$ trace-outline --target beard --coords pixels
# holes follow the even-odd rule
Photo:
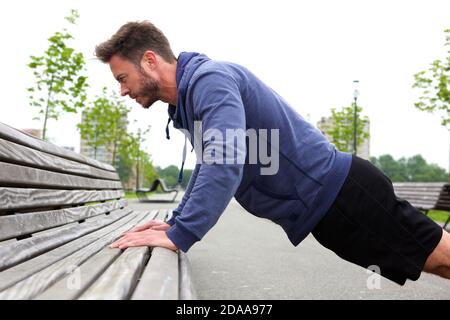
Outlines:
[[[148,108],[157,101],[159,100],[160,89],[157,81],[150,76],[146,74],[141,70],[140,85],[140,89],[133,95],[138,97],[139,101],[143,108]]]

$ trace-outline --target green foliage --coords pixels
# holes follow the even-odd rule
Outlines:
[[[30,105],[37,108],[38,115],[35,119],[40,120],[42,115],[44,117],[43,130],[43,139],[46,139],[47,121],[49,119],[57,120],[62,112],[76,113],[79,108],[83,108],[86,100],[87,78],[85,74],[85,63],[83,54],[68,46],[66,43],[74,38],[65,27],[61,32],[57,32],[48,39],[49,45],[47,49],[42,56],[31,56],[31,61],[28,66],[33,72],[35,79],[34,85],[28,88]],[[77,10],[72,10],[70,15],[65,18],[70,24],[74,24],[79,16]]]
[[[167,167],[163,169],[164,168],[157,167],[156,170],[160,178],[164,179],[168,187],[173,187],[177,185],[178,183],[179,170],[175,165],[171,165]],[[191,169],[184,169],[183,174],[183,179],[181,183],[181,187],[186,188],[188,184],[192,171]]]
[[[130,173],[134,171],[134,175],[136,178],[136,183],[135,188],[140,188],[144,186],[148,186],[152,181],[158,177],[157,173],[152,164],[150,155],[142,149],[142,146],[145,141],[145,136],[149,133],[150,127],[148,127],[144,130],[139,128],[136,133],[129,133],[125,136],[122,144],[120,150],[121,165],[119,168],[119,174],[124,171]]]
[[[344,152],[349,152],[353,151],[354,131],[354,105],[346,107],[339,111],[334,108],[331,109],[332,114],[331,119],[332,119],[330,124],[325,124],[323,129],[337,149]],[[366,116],[361,117],[362,107],[357,106],[357,147],[361,145],[365,140],[369,138],[369,132],[364,130],[369,121]]]
[[[144,151],[141,151],[139,159],[139,171],[142,175],[143,179],[142,184],[142,186],[149,186],[157,177],[158,179],[158,175],[151,161],[150,155]]]
[[[442,168],[435,164],[428,164],[424,158],[420,155],[416,155],[410,158],[401,158],[397,161],[390,155],[386,154],[379,157],[371,157],[370,161],[382,171],[387,176],[394,182],[432,182],[447,181],[448,177],[448,173]]]
[[[449,86],[450,82],[450,47],[447,51],[447,57],[441,60],[438,59],[432,62],[428,70],[419,72],[414,75],[415,81],[413,87],[421,90],[421,95],[418,102],[414,104],[418,109],[429,112],[440,114],[443,125],[450,129],[450,90]],[[450,46],[450,28],[444,31],[446,34],[446,40],[445,47]]]
[[[157,171],[160,178],[164,179],[168,187],[172,187],[176,185],[177,183],[178,178],[179,170],[175,165],[171,165],[163,169],[159,167],[156,168]]]
[[[82,139],[86,140],[88,145],[94,149],[94,158],[96,157],[97,149],[102,146],[112,153],[112,165],[117,166],[117,156],[119,149],[127,135],[127,126],[126,119],[130,110],[124,105],[123,101],[119,99],[115,93],[107,94],[106,88],[103,88],[102,95],[97,97],[93,104],[83,111],[83,121],[77,125]]]

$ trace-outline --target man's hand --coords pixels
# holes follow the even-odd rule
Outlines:
[[[170,225],[160,220],[151,220],[151,221],[131,229],[124,234],[137,232],[149,229],[156,230],[166,231],[167,230],[170,228]]]
[[[131,232],[131,230],[123,235],[120,239],[114,242],[110,246],[110,248],[115,248],[124,249],[130,247],[141,246],[160,247],[164,247],[171,250],[175,251],[179,248],[168,238],[166,232],[161,230],[155,230],[151,228],[146,229],[141,231]],[[166,225],[170,227],[167,223]]]

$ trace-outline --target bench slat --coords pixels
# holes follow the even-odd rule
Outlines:
[[[160,247],[153,248],[151,256],[137,287],[132,296],[131,299],[136,300],[176,300],[179,298],[178,259],[177,253],[168,249]]]
[[[45,170],[32,168],[23,166],[0,162],[0,185],[5,186],[15,186],[34,187],[38,186],[47,187],[61,187],[69,189],[78,189],[82,188],[87,189],[122,189],[122,184],[118,181],[104,180],[82,177],[66,174],[50,172]]]
[[[73,270],[74,266],[79,266],[89,258],[101,250],[125,232],[150,215],[148,212],[139,212],[133,211],[132,218],[125,221],[119,221],[120,225],[115,224],[102,229],[42,255],[27,262],[32,262],[39,259],[38,266],[28,266],[28,269],[22,268],[20,274],[23,278],[10,287],[5,290],[0,292],[0,299],[30,299],[42,292],[65,275]],[[46,263],[49,260],[55,260],[50,264]],[[24,273],[30,274],[26,277],[23,277]],[[46,264],[43,269],[42,264]],[[4,273],[13,269],[8,269]]]
[[[115,169],[111,165],[105,164],[93,159],[86,157],[74,152],[60,147],[27,134],[19,130],[13,128],[5,124],[0,122],[0,138],[25,146],[29,147],[33,149],[41,151],[68,159],[87,164],[98,168],[110,171],[115,172]]]
[[[82,220],[121,208],[125,207],[127,201],[113,201],[105,203],[94,205],[79,207],[56,210],[12,215],[4,216],[0,216],[0,240],[2,240],[28,234],[77,221]]]
[[[446,210],[450,210],[450,206],[443,205],[443,201],[448,195],[445,190],[446,182],[433,182],[429,183],[421,182],[417,183],[413,182],[405,182],[403,183],[393,183],[395,193],[398,198],[408,201],[411,205],[422,210],[431,210],[435,209]]]
[[[36,189],[10,188],[0,187],[0,211],[45,207],[58,206],[66,204],[84,204],[90,202],[95,202],[116,199],[118,199],[124,196],[123,190],[98,190],[94,191],[82,190],[68,190],[46,189]]]
[[[426,192],[410,191],[400,190],[396,190],[396,195],[401,195],[413,197],[425,197],[437,199],[439,196],[440,190],[437,190],[432,192],[430,191]]]
[[[164,299],[171,300],[177,300],[179,297],[179,283],[178,254],[165,248],[155,247],[152,251],[150,259],[145,269],[140,281],[133,294],[131,299],[136,300],[160,300]],[[168,210],[160,210],[155,220],[165,221],[168,214]]]
[[[431,205],[435,204],[438,199],[438,198],[433,197],[433,198],[428,197],[412,196],[402,195],[398,195],[397,198],[407,199],[411,201],[420,201],[426,203],[430,203]]]
[[[394,182],[393,184],[394,188],[400,187],[413,188],[428,188],[437,187],[441,188],[447,183],[443,182]]]
[[[121,254],[122,250],[117,248],[104,248],[80,266],[79,269],[75,269],[37,296],[33,299],[40,300],[73,300],[78,298]]]
[[[44,300],[48,299],[69,300],[77,299],[86,289],[94,283],[97,278],[101,276],[110,265],[119,257],[123,250],[116,248],[112,249],[107,247],[103,249],[80,266],[79,269],[65,276],[41,294],[34,299],[40,299]],[[157,215],[157,210],[153,210],[150,214],[149,218],[153,218]],[[72,282],[73,289],[68,290],[67,286]],[[74,279],[76,283],[73,285]]]
[[[411,199],[413,198],[408,199],[402,198],[398,198],[400,199],[408,201],[410,204],[416,207],[426,208],[430,210],[434,208],[436,203],[436,201],[426,201],[419,199]]]
[[[8,272],[15,272],[18,270],[25,270],[34,264],[36,268],[37,263],[29,261],[31,259],[43,253],[63,245],[73,240],[111,225],[116,226],[121,224],[120,220],[131,213],[131,209],[121,209],[115,211],[103,219],[90,221],[89,218],[86,222],[79,224],[74,224],[67,229],[58,230],[54,231],[50,230],[33,237],[14,242],[9,245],[2,246],[0,249],[0,270],[5,270],[0,273],[0,280],[7,276]],[[5,282],[0,281],[0,291],[6,288]],[[43,269],[48,263],[43,261]]]
[[[0,139],[0,160],[7,162],[11,162],[27,166],[31,166],[49,170],[69,173],[91,177],[95,177],[112,180],[119,180],[118,173],[99,169],[91,166],[44,153],[15,143]]]
[[[131,291],[135,286],[140,276],[146,262],[150,254],[150,249],[146,246],[136,247],[127,248],[123,254],[105,271],[87,291],[80,296],[79,300],[121,300],[129,298]]]
[[[179,270],[180,278],[179,280],[180,284],[180,295],[179,300],[197,300],[197,294],[194,286],[194,282],[192,278],[191,273],[190,264],[186,253],[179,251],[178,256],[179,254],[179,266],[180,272]]]

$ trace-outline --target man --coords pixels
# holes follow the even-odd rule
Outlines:
[[[120,84],[121,95],[134,99],[146,109],[159,100],[168,103],[169,121],[173,121],[174,127],[182,130],[195,148],[198,161],[182,201],[168,222],[151,222],[133,229],[110,246],[121,248],[146,245],[186,251],[213,227],[233,196],[250,213],[273,221],[282,227],[293,244],[298,245],[310,232],[322,244],[344,259],[366,268],[375,264],[383,276],[403,285],[407,279],[418,280],[422,269],[450,279],[450,235],[404,200],[396,199],[391,181],[367,161],[336,150],[317,129],[307,122],[276,93],[244,67],[231,63],[214,61],[202,54],[182,52],[176,59],[168,41],[161,31],[149,22],[131,22],[122,26],[112,38],[96,47],[96,55],[103,63],[108,63],[114,76]],[[271,156],[276,155],[275,170],[267,170],[268,159],[255,157],[255,140],[264,151],[270,146]],[[253,132],[245,139],[223,139],[231,132]]]

